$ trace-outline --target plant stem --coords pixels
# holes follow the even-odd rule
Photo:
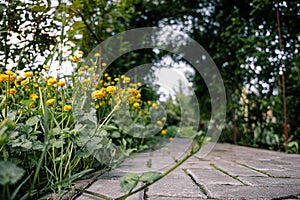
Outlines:
[[[113,200],[113,199],[104,195],[89,191],[85,190],[77,189],[75,190],[81,193],[90,194],[90,195],[98,197],[105,200]]]
[[[145,189],[154,183],[158,181],[166,176],[177,168],[183,163],[197,152],[198,151],[194,152],[191,150],[185,157],[180,160],[174,165],[162,174],[159,178],[155,180],[151,183],[148,183],[140,187],[133,191],[122,196],[115,199],[116,200],[124,200],[128,197],[136,193]]]

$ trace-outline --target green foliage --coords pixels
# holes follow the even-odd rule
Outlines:
[[[0,169],[1,167],[0,176],[0,183],[2,186],[15,184],[17,181],[21,179],[25,172],[26,171],[21,168],[16,166],[16,164],[11,162],[4,161],[0,161]]]
[[[122,191],[125,192],[129,192],[131,191],[136,187],[139,180],[139,176],[138,178],[137,174],[133,173],[127,173],[127,174],[123,176],[120,183]]]
[[[52,34],[55,30],[59,32],[60,28],[53,20],[55,9],[52,8],[51,1],[39,1],[23,2],[19,0],[15,1],[9,1],[5,0],[0,3],[0,40],[2,41],[0,44],[0,55],[1,59],[0,64],[0,68],[11,67],[16,67],[17,69],[32,68],[37,65],[32,61],[37,61],[37,55],[47,57],[52,49],[56,42],[56,36]],[[42,70],[43,63],[39,62],[39,69]]]

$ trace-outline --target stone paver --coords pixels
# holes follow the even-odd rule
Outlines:
[[[143,191],[129,198],[131,200],[170,200],[223,199],[227,200],[236,199],[246,200],[263,199],[300,199],[300,155],[283,153],[228,144],[217,144],[207,156],[203,157],[199,154],[191,158],[173,172]],[[111,197],[117,197],[121,195],[119,182],[122,175],[129,171],[141,173],[147,171],[165,171],[168,167],[174,163],[173,158],[179,159],[186,150],[189,145],[188,141],[179,139],[171,145],[169,151],[152,153],[146,152],[135,155],[133,159],[128,159],[117,169],[108,174],[101,176],[99,180],[92,184],[87,190],[107,195]],[[82,200],[97,199],[87,195],[81,195],[78,199]],[[149,160],[151,160],[151,168],[149,168]]]

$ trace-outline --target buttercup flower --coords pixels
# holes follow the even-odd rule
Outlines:
[[[97,90],[93,92],[91,96],[92,96],[92,98],[98,99],[102,98],[105,94],[105,90],[101,89],[102,90]]]
[[[130,82],[130,78],[128,77],[124,77],[123,83],[129,83]]]
[[[6,71],[6,74],[10,76],[13,76],[14,74],[14,72],[10,71]]]
[[[84,76],[85,74],[85,72],[81,71],[79,71],[78,74],[80,76]]]
[[[59,81],[58,83],[57,81],[57,86],[62,86],[60,87],[65,86],[65,82],[61,81]]]
[[[30,72],[25,72],[24,75],[25,77],[30,78],[34,76],[33,72],[32,72],[28,71]]]
[[[21,87],[22,86],[28,83],[29,82],[26,78],[25,80],[21,81],[20,85],[21,83]]]
[[[9,90],[9,94],[12,95],[16,94],[17,92],[15,88],[13,88]]]
[[[168,132],[166,130],[162,130],[161,133],[163,135],[164,135]]]
[[[55,102],[55,99],[48,99],[46,102],[47,105],[49,105]]]
[[[108,86],[106,90],[108,92],[111,94],[115,92],[116,89],[115,86]]]
[[[30,97],[31,100],[35,101],[40,97],[36,94],[31,94]]]
[[[152,103],[152,107],[156,109],[158,108],[157,104],[156,103]]]
[[[157,123],[158,125],[162,126],[162,122],[158,120]]]
[[[137,108],[141,105],[140,104],[136,102],[132,105],[136,108]]]
[[[72,107],[71,105],[65,105],[63,109],[65,110],[63,111],[69,111],[73,108]]]
[[[14,75],[0,74],[0,75],[0,82],[9,82],[7,81],[14,82],[16,78],[17,77],[13,74]],[[10,74],[12,74],[10,72],[12,71],[7,72]]]
[[[58,81],[54,78],[49,78],[47,82],[47,84],[52,86],[56,84],[57,82]]]
[[[102,55],[99,53],[95,53],[94,56],[96,57],[100,57]]]
[[[80,60],[80,57],[76,56],[72,56],[72,61],[77,62],[81,61]]]

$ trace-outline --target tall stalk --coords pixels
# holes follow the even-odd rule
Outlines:
[[[286,89],[285,84],[284,67],[284,61],[281,55],[280,60],[280,64],[282,68],[281,73],[282,90],[283,106],[283,132],[285,139],[285,151],[287,151],[288,145],[288,121],[287,117],[286,98]],[[278,0],[276,0],[276,11],[278,27],[279,45],[280,52],[284,51],[283,50],[282,43],[282,38],[280,21],[279,6]]]

